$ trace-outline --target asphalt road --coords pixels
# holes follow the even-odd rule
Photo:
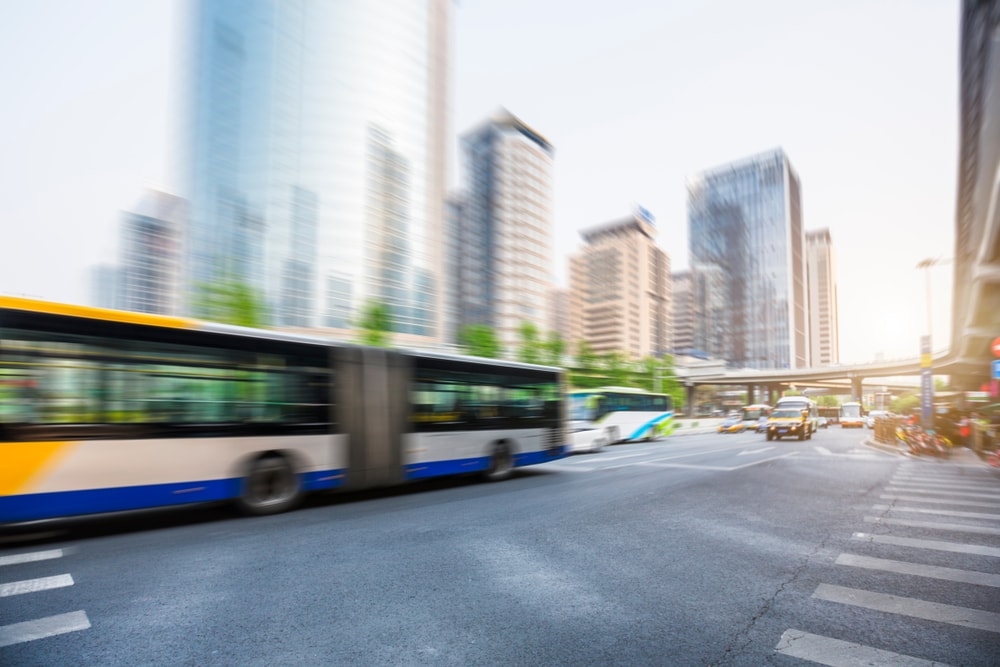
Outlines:
[[[909,664],[997,665],[1000,654],[1000,474],[987,466],[904,458],[862,445],[868,432],[830,428],[811,441],[768,442],[758,434],[703,434],[611,448],[532,468],[501,484],[456,479],[361,495],[317,497],[297,511],[274,517],[239,519],[223,508],[201,508],[90,521],[0,541],[0,665],[700,665]]]

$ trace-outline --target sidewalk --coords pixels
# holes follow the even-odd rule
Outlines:
[[[951,451],[947,460],[969,465],[981,465],[988,468],[992,467],[970,449],[966,447],[955,447]],[[893,453],[902,456],[908,455],[907,450],[896,443],[889,444],[876,441],[874,437],[870,437],[864,441],[866,445],[889,453]],[[933,457],[917,457],[930,459]]]

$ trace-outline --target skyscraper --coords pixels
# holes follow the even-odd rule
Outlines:
[[[694,306],[692,283],[692,272],[688,270],[673,273],[671,277],[671,304],[673,336],[671,347],[672,355],[691,355],[693,350]]]
[[[552,171],[554,148],[543,136],[505,109],[462,136],[465,178],[465,194],[460,226],[462,252],[458,268],[459,325],[484,324],[493,328],[502,347],[511,355],[520,341],[519,330],[523,323],[530,323],[540,331],[546,331],[550,324],[547,303],[552,285],[553,258]]]
[[[146,193],[132,210],[124,213],[122,223],[118,277],[120,283],[116,291],[116,308],[137,312],[171,315],[177,312],[178,285],[180,278],[181,232],[186,213],[186,202],[182,199],[164,192],[152,190]]]
[[[201,283],[235,280],[249,285],[265,298],[271,323],[280,326],[349,328],[367,302],[386,303],[395,331],[431,340],[440,337],[442,238],[447,127],[447,75],[451,3],[447,0],[327,1],[201,0],[194,11],[188,168],[191,209],[185,260],[188,310]]]
[[[839,348],[837,286],[834,248],[829,229],[806,230],[806,257],[809,303],[811,363],[814,366],[839,364]]]
[[[710,311],[695,322],[694,347],[705,350],[710,356],[726,359],[731,366],[750,368],[801,368],[809,365],[806,277],[799,179],[783,150],[776,149],[706,171],[691,180],[688,187],[689,242],[696,303]]]
[[[655,244],[656,229],[651,215],[640,209],[627,217],[581,231],[586,246],[570,260],[570,328],[572,342],[586,341],[595,352],[604,353],[621,352],[634,359],[668,354],[672,339],[670,305],[670,264],[668,255]]]

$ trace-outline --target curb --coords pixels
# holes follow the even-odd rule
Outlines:
[[[977,465],[991,468],[991,466],[974,452],[966,447],[958,447],[953,449],[950,455],[947,459],[935,459],[935,457],[910,457],[908,451],[895,444],[882,443],[872,439],[866,439],[864,444],[873,448],[890,453],[896,454],[902,457],[931,460],[946,460],[960,463],[968,465]]]

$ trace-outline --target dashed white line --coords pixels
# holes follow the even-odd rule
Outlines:
[[[88,629],[91,625],[85,611],[76,611],[67,613],[4,626],[0,626],[0,647],[41,639],[61,634]]]
[[[0,597],[5,597],[36,592],[70,586],[74,584],[72,577],[68,574],[59,575],[0,584]]]
[[[955,606],[875,592],[820,583],[812,597],[817,599],[916,618],[987,631],[1000,634],[1000,614],[976,609]]]
[[[888,559],[876,558],[845,553],[840,555],[836,560],[836,564],[901,574],[1000,588],[1000,575],[982,572],[913,563]]]
[[[995,535],[1000,536],[1000,529],[994,528],[951,523],[945,523],[915,520],[867,516],[863,519],[869,523],[925,528],[937,530],[943,530],[955,532],[962,532],[987,535]]]
[[[934,662],[858,644],[813,634],[790,628],[783,633],[775,651],[782,654],[832,667],[869,667],[874,664],[886,667],[948,667],[942,663]]]
[[[9,556],[0,557],[0,566],[5,566],[58,558],[64,556],[64,550],[60,549],[50,550],[20,554]]]
[[[907,538],[858,532],[853,534],[853,539],[869,542],[935,550],[948,552],[987,556],[1000,558],[1000,548],[941,541]]]

